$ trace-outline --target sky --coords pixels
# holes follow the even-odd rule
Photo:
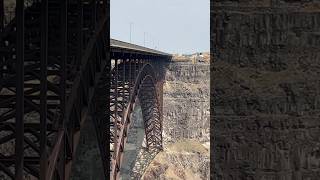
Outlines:
[[[197,52],[209,52],[210,46],[210,0],[111,0],[110,9],[110,34],[111,38],[127,42],[130,42],[130,28],[131,30],[131,43],[148,47],[169,53],[189,54]]]

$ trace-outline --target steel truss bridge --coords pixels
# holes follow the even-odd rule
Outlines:
[[[14,6],[10,12],[5,6],[6,0],[0,0],[0,179],[16,179],[66,180],[70,178],[71,171],[84,122],[88,119],[94,122],[105,179],[118,179],[126,140],[129,135],[130,117],[137,99],[139,99],[143,113],[146,143],[148,148],[162,149],[162,91],[164,71],[163,62],[170,59],[171,55],[158,51],[119,41],[109,39],[109,0],[12,0]]]

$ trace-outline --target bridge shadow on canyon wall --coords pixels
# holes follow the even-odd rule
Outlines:
[[[104,179],[103,165],[102,164],[99,148],[94,125],[92,119],[88,118],[85,122],[83,127],[84,127],[81,131],[81,135],[76,154],[76,158],[73,165],[72,169],[71,180],[91,180]]]

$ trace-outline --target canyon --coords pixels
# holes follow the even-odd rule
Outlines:
[[[146,170],[142,179],[157,179],[161,180],[172,179],[191,179],[204,179],[206,180],[210,178],[210,126],[209,85],[210,77],[209,60],[202,62],[193,62],[189,59],[175,61],[174,57],[172,61],[167,67],[163,93],[163,138],[164,150],[155,157]]]

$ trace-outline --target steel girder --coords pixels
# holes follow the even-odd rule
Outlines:
[[[163,56],[145,52],[114,51],[111,56],[116,62],[113,67],[106,47],[109,43],[109,0],[35,0],[26,6],[23,0],[17,0],[16,7],[16,16],[9,22],[4,24],[1,18],[0,51],[0,173],[6,179],[15,179],[19,180],[28,177],[35,179],[68,179],[79,138],[80,129],[87,116],[91,115],[94,121],[106,179],[110,176],[115,179],[119,176],[119,169],[130,122],[130,115],[137,97],[143,101],[142,106],[146,132],[147,145],[151,148],[162,148],[162,83],[161,60],[166,59]],[[4,1],[0,1],[0,15],[4,14],[1,5]],[[112,158],[111,170],[108,166]]]
[[[129,56],[123,56],[123,54],[119,57],[111,52],[111,70],[109,75],[110,85],[110,94],[109,98],[102,95],[109,89],[106,89],[108,82],[103,83],[105,88],[101,88],[99,95],[95,101],[97,109],[96,113],[97,128],[104,129],[97,132],[106,132],[106,134],[101,134],[99,142],[104,145],[100,149],[102,154],[105,156],[103,162],[107,163],[110,162],[110,166],[105,165],[105,169],[107,173],[110,173],[110,179],[119,179],[120,169],[125,144],[128,136],[129,136],[128,131],[130,124],[130,116],[134,108],[136,99],[139,98],[142,109],[144,121],[146,144],[148,148],[162,149],[162,97],[163,77],[164,73],[161,70],[163,66],[161,62],[164,58],[153,56],[134,56],[134,53]],[[106,122],[107,119],[109,121],[107,125],[100,122]],[[104,105],[109,101],[110,107]],[[110,141],[105,137],[110,136]]]
[[[16,15],[9,24],[3,25],[3,1],[0,1],[0,29],[1,33],[0,38],[0,175],[7,179],[21,180],[26,178],[37,179],[68,179],[77,144],[81,127],[89,112],[94,91],[108,58],[108,23],[109,2],[105,0],[35,0],[26,6],[24,0],[16,0]]]

